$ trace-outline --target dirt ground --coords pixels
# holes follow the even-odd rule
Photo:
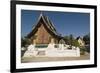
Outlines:
[[[25,57],[21,59],[22,64],[23,63],[36,62],[43,62],[56,61],[67,61],[80,60],[89,60],[90,58],[90,54],[84,54],[86,55],[82,55],[79,57]]]

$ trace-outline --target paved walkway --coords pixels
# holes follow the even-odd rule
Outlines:
[[[22,58],[22,63],[35,62],[42,62],[55,61],[67,61],[80,60],[89,60],[90,59],[90,55],[88,54],[84,55],[79,56],[81,57],[28,57]]]

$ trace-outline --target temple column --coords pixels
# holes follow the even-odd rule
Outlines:
[[[54,38],[51,38],[51,44],[54,44]]]
[[[36,40],[34,38],[33,40],[33,44],[36,44]]]

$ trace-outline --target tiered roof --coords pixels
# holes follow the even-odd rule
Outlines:
[[[48,32],[51,32],[49,33],[55,35],[53,36],[61,37],[60,34],[59,35],[55,28],[53,23],[51,22],[47,16],[45,16],[41,13],[35,26],[33,26],[33,28],[31,32],[29,33],[27,37],[32,37],[30,36],[34,35],[37,30],[37,29],[41,24],[38,23],[42,21],[44,24],[43,24],[46,28]]]

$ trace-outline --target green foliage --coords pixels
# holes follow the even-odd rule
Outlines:
[[[84,55],[86,51],[87,51],[85,47],[81,47],[80,50],[80,54],[83,55]]]
[[[77,40],[76,39],[74,40],[73,41],[72,45],[77,47],[81,47],[80,46]]]
[[[70,45],[70,41],[69,36],[65,36],[64,39],[66,44]]]
[[[84,40],[86,45],[90,44],[90,35],[88,34],[84,36],[83,35],[83,40]]]
[[[73,45],[74,43],[74,38],[72,34],[71,33],[69,37],[70,41],[70,45],[73,46],[75,45]]]
[[[66,43],[67,44],[72,46],[70,47],[74,46],[79,47],[80,46],[78,42],[73,36],[71,33],[69,36],[65,36],[64,39]]]
[[[85,46],[82,47],[82,45],[81,47],[78,41],[78,40],[75,39],[71,33],[69,36],[65,36],[64,39],[66,43],[66,44],[71,45],[69,48],[70,49],[72,49],[72,46],[75,46],[80,48],[80,52],[82,56],[83,54],[84,56],[85,52],[89,52],[90,50],[90,46],[89,48],[90,42],[90,34],[84,35],[83,38],[84,43],[85,41]]]
[[[21,38],[21,47],[25,47],[30,44],[31,44],[31,41],[27,38]]]

